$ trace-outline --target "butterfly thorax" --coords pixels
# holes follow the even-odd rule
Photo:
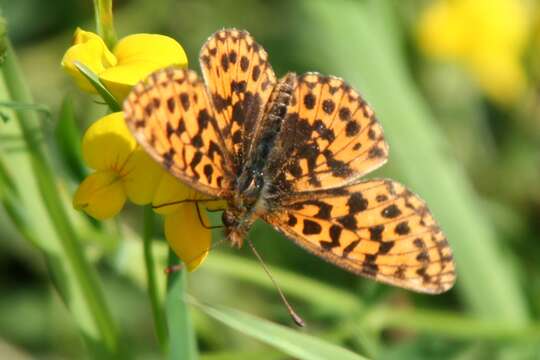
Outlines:
[[[267,196],[267,191],[271,186],[266,176],[265,169],[270,155],[280,133],[296,80],[296,75],[288,72],[276,85],[261,117],[261,121],[257,121],[258,126],[254,130],[254,137],[250,142],[250,146],[245,147],[247,161],[243,166],[235,186],[235,197],[230,201],[229,206],[223,217],[223,221],[226,228],[226,234],[233,245],[240,246],[254,221],[260,216],[268,211]]]

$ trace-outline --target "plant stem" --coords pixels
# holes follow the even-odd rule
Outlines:
[[[156,334],[162,353],[165,354],[168,352],[168,331],[163,306],[162,299],[160,299],[159,291],[156,278],[155,265],[152,249],[152,240],[154,225],[154,215],[153,210],[149,207],[145,207],[144,212],[143,241],[143,247],[147,278],[147,286],[153,314]]]
[[[77,235],[73,228],[55,183],[54,174],[45,155],[45,150],[35,135],[34,128],[39,122],[34,112],[17,110],[17,116],[18,122],[25,142],[35,179],[48,214],[60,241],[61,247],[68,262],[67,269],[73,272],[84,299],[85,305],[89,310],[93,317],[104,346],[111,357],[118,353],[118,344],[115,325],[112,320],[96,275],[88,262],[78,241]],[[8,40],[6,59],[2,67],[2,72],[7,90],[12,100],[21,103],[33,104],[33,99],[25,82],[14,52]],[[64,288],[56,286],[63,300],[69,305],[70,301],[70,294],[66,292]]]
[[[97,33],[103,38],[107,46],[112,49],[116,43],[116,33],[114,28],[113,19],[113,0],[94,0],[94,6],[96,26]]]
[[[187,270],[181,270],[169,274],[166,304],[167,314],[168,320],[169,336],[171,340],[170,347],[169,359],[173,360],[177,359],[190,360],[194,360],[198,359],[198,354],[195,331],[192,324],[191,317],[188,306],[185,299],[185,290],[187,286]],[[169,257],[169,266],[179,264],[179,260],[172,250],[170,250]]]

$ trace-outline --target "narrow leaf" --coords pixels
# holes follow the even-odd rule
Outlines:
[[[114,97],[109,91],[101,82],[98,77],[93,71],[83,64],[75,60],[74,64],[81,73],[92,85],[107,104],[113,112],[121,111],[121,107],[118,103]]]
[[[213,318],[245,334],[281,350],[287,354],[296,358],[306,360],[324,360],[329,359],[352,360],[361,360],[365,358],[346,349],[319,339],[310,335],[293,330],[290,328],[276,324],[236,310],[220,306],[220,307],[204,305],[195,301],[194,299],[189,299],[189,302]]]
[[[81,146],[81,135],[76,124],[75,114],[72,100],[70,96],[66,96],[63,101],[61,107],[59,121],[55,131],[55,138],[59,156],[63,161],[70,173],[76,180],[81,181],[87,174],[87,172],[82,159]]]
[[[168,289],[166,299],[166,307],[169,335],[170,348],[169,359],[174,360],[178,359],[187,360],[194,360],[198,359],[198,352],[196,342],[196,337],[188,307],[184,300],[184,296],[187,280],[187,271],[176,271],[169,275]],[[175,265],[179,263],[178,259],[174,253],[170,250],[169,261],[169,265]]]

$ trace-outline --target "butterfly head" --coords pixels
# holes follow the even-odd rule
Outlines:
[[[244,221],[242,214],[243,212],[237,208],[233,206],[229,206],[223,213],[222,218],[223,225],[225,226],[225,234],[228,239],[232,244],[232,245],[237,247],[241,247],[244,239],[249,229],[249,225]]]

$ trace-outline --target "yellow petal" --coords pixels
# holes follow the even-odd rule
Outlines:
[[[177,210],[173,213],[165,216],[165,236],[174,252],[185,263],[188,270],[192,271],[201,264],[208,254],[211,244],[211,234],[210,230],[206,229],[201,225],[197,212],[196,205],[192,203],[184,203],[176,208]],[[201,211],[202,220],[208,225],[209,223],[208,217],[205,211]]]
[[[118,174],[112,171],[98,171],[86,177],[80,185],[75,194],[73,200],[73,205],[75,209],[82,210],[94,218],[101,220],[113,217],[121,210],[126,200],[126,196]]]
[[[227,208],[227,202],[224,200],[213,200],[215,201],[210,201],[204,202],[204,207],[210,211],[216,211],[223,210]]]
[[[187,199],[195,199],[203,194],[199,194],[194,190],[187,186],[178,179],[166,171],[161,179],[153,198],[152,202],[155,212],[163,215],[175,213],[181,206],[181,204],[173,204]]]
[[[87,165],[92,168],[99,170],[114,170],[120,173],[123,166],[137,145],[136,141],[128,129],[125,123],[122,112],[117,112],[108,115],[98,120],[92,124],[83,136],[82,145],[83,158]]]
[[[88,81],[78,70],[74,64],[75,60],[85,65],[95,73],[98,74],[107,68],[115,65],[117,61],[115,56],[109,50],[103,41],[98,35],[91,32],[84,31],[78,28],[75,32],[72,46],[67,50],[61,62],[62,67],[73,77],[79,87],[83,90],[95,93],[95,89]]]
[[[160,165],[145,152],[142,148],[138,147],[129,158],[122,170],[122,178],[125,191],[130,201],[138,205],[143,205],[151,202],[162,177],[164,172]]]
[[[99,74],[100,79],[118,100],[123,100],[127,95],[133,85],[147,77],[151,73],[161,68],[173,65],[183,67],[187,67],[187,57],[183,49],[178,42],[171,38],[166,36],[155,34],[135,34],[126,37],[119,41],[113,52],[118,60],[117,65],[105,70]]]

